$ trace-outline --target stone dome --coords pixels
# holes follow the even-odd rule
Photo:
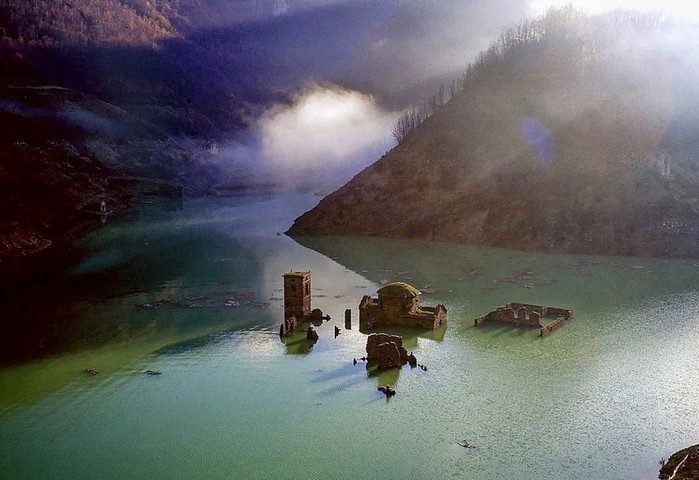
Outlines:
[[[386,285],[379,289],[378,292],[379,296],[387,297],[392,298],[413,298],[418,296],[422,293],[418,289],[406,283],[402,282],[394,282]]]

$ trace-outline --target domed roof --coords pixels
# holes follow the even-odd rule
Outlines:
[[[395,282],[387,284],[378,290],[378,295],[393,298],[413,298],[418,296],[422,293],[418,289],[406,283],[402,282]]]

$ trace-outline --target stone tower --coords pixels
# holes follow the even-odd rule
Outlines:
[[[309,315],[311,310],[311,277],[310,272],[291,271],[283,275],[284,281],[284,318],[287,319],[293,316],[299,321]]]

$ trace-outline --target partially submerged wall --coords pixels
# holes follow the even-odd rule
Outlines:
[[[558,317],[552,322],[546,325],[541,328],[539,336],[542,337],[546,336],[563,325],[565,322],[565,317]]]
[[[478,327],[487,322],[496,322],[507,323],[519,327],[521,326],[539,328],[541,337],[545,336],[561,326],[572,317],[572,311],[568,309],[546,306],[514,302],[510,302],[505,306],[499,307],[485,315],[479,317],[474,320],[474,326]],[[554,321],[546,325],[541,325],[541,317],[555,317]]]
[[[523,307],[516,310],[507,306],[505,307],[499,307],[495,310],[481,317],[477,318],[474,322],[474,326],[479,326],[486,322],[492,321],[512,324],[516,326],[527,326],[541,328],[540,318],[541,316],[537,311],[532,311],[528,313],[527,309]]]
[[[430,329],[436,329],[447,321],[447,310],[445,306],[440,304],[434,307],[425,307],[419,306],[418,302],[412,299],[396,302],[391,299],[388,303],[382,298],[376,299],[366,295],[362,299],[359,306],[359,318],[361,328],[371,329],[376,326],[393,326]]]

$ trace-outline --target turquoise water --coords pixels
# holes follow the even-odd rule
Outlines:
[[[343,478],[594,479],[655,479],[660,458],[699,441],[699,261],[546,255],[417,241],[331,237],[291,239],[280,234],[293,218],[319,199],[305,194],[285,197],[188,201],[179,212],[147,206],[129,219],[109,224],[79,243],[84,255],[65,277],[42,286],[18,333],[17,344],[32,346],[33,358],[10,358],[0,372],[0,477],[14,479]],[[435,293],[423,295],[423,304],[444,303],[450,311],[448,327],[434,332],[402,331],[407,346],[429,370],[388,371],[377,376],[351,360],[364,354],[365,335],[357,330],[357,306],[362,295],[375,292],[382,282],[401,279]],[[276,333],[281,319],[281,274],[291,269],[311,269],[313,277],[313,305],[332,315],[332,320],[317,327],[320,341],[311,347],[299,336],[282,343]],[[473,329],[472,319],[510,300],[550,304],[575,309],[574,319],[544,340],[535,331],[494,325]],[[353,308],[355,323],[335,340],[333,326],[343,327],[344,308]],[[395,383],[398,394],[388,401],[375,388],[381,383]],[[514,274],[531,269],[536,273],[524,280]],[[146,368],[163,372],[158,377],[142,374]],[[101,373],[92,377],[82,372],[90,366]],[[477,448],[465,449],[456,444],[464,439]]]

